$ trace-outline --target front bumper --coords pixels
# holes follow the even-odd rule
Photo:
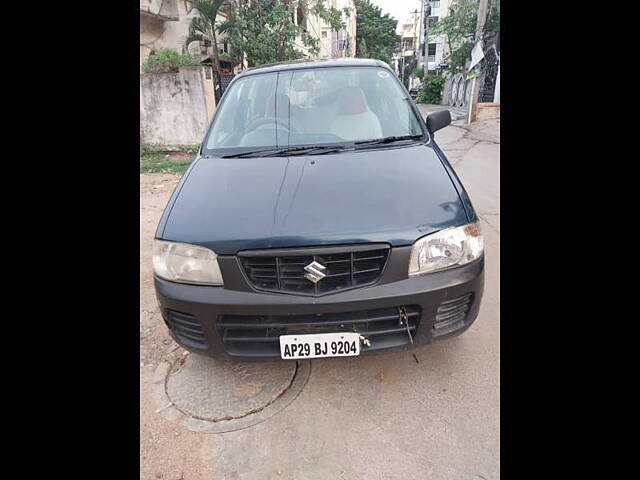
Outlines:
[[[232,344],[228,342],[218,323],[223,316],[286,316],[290,317],[312,315],[320,319],[324,315],[340,316],[344,311],[346,319],[353,311],[364,314],[375,309],[388,309],[409,306],[420,311],[419,323],[412,333],[413,344],[406,333],[369,338],[372,345],[361,347],[361,354],[404,349],[422,345],[463,332],[475,321],[480,305],[484,283],[484,256],[470,264],[444,271],[410,278],[400,278],[398,269],[388,269],[378,283],[374,285],[318,297],[258,292],[244,287],[240,290],[230,289],[224,272],[234,269],[235,258],[221,262],[226,287],[214,287],[178,284],[155,277],[155,289],[163,317],[175,341],[189,351],[214,357],[246,360],[279,358],[279,346],[273,343]],[[460,298],[470,298],[464,306],[464,312],[449,321],[442,321],[447,312]],[[392,248],[392,257],[407,259],[411,247]]]

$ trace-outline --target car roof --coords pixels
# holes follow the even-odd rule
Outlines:
[[[245,76],[270,72],[315,68],[336,67],[372,66],[382,67],[392,70],[385,62],[374,59],[350,58],[342,58],[338,59],[314,60],[298,60],[282,62],[255,67],[251,67],[241,72],[238,76]]]

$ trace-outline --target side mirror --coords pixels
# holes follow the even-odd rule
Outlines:
[[[441,129],[451,124],[451,118],[450,111],[447,109],[431,113],[426,117],[426,123],[428,131],[432,134]]]

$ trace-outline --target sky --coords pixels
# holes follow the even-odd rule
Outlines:
[[[383,14],[389,13],[388,14],[398,20],[397,29],[397,33],[400,34],[402,24],[409,18],[409,12],[415,11],[416,9],[420,10],[420,0],[371,0],[371,3],[381,8]]]

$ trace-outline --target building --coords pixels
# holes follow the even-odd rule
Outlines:
[[[196,12],[189,13],[189,7],[188,0],[140,0],[140,65],[144,62],[148,56],[161,48],[173,48],[181,52],[197,56],[205,63],[212,62],[213,46],[200,42],[192,42],[187,52],[185,41],[188,35],[191,20]],[[229,54],[229,48],[222,35],[218,40],[219,64],[221,73],[236,73],[241,67]],[[218,22],[226,20],[226,15],[222,10],[218,15]]]
[[[329,25],[324,22],[321,18],[313,14],[306,14],[301,7],[297,7],[294,23],[300,26],[311,36],[320,40],[320,51],[317,57],[323,59],[349,57],[355,57],[356,17],[355,0],[324,0],[325,8],[334,8],[343,12],[342,18],[347,28],[336,32],[331,30]],[[306,58],[312,58],[308,50],[302,43],[301,38],[297,38],[296,47],[301,51]],[[344,13],[345,9],[350,13],[348,14]]]
[[[423,0],[421,7],[421,31],[419,35],[421,39],[418,56],[418,65],[423,67],[428,71],[434,71],[440,68],[449,52],[445,36],[441,35],[433,35],[429,33],[431,28],[439,21],[448,14],[451,2],[451,0]]]
[[[401,41],[401,51],[403,57],[416,57],[416,49],[419,33],[420,12],[417,10],[410,13],[406,22],[402,24]]]
[[[417,8],[408,13],[406,21],[399,27],[400,42],[393,57],[396,72],[402,80],[410,89],[414,87],[415,82],[413,78],[405,78],[405,71],[410,71],[417,66],[417,59],[420,35],[420,27],[421,11]]]

